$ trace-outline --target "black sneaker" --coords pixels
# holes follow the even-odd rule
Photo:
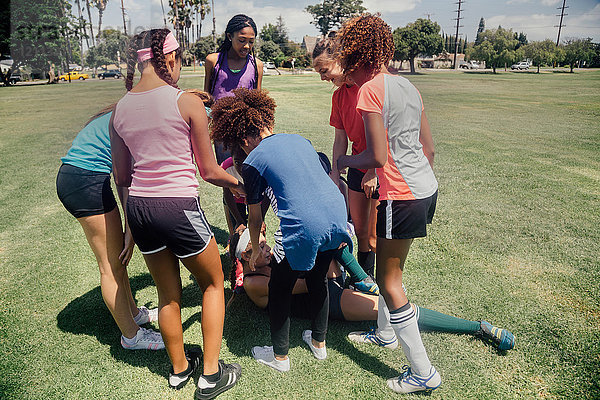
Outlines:
[[[177,390],[181,389],[188,381],[201,364],[203,355],[201,348],[193,348],[186,352],[186,358],[188,361],[188,368],[184,371],[174,375],[172,367],[171,369],[168,380],[170,387]]]
[[[195,394],[196,399],[206,400],[207,399],[212,399],[222,393],[234,386],[241,375],[241,367],[238,363],[228,364],[224,363],[222,360],[218,360],[219,366],[220,376],[216,382],[209,382],[203,374],[198,380],[198,389]]]

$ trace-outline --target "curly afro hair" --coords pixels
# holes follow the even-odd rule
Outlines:
[[[234,96],[224,97],[215,102],[211,110],[212,121],[211,124],[211,140],[221,142],[229,149],[237,145],[242,145],[245,138],[254,138],[258,137],[264,128],[273,129],[274,125],[274,114],[276,105],[274,100],[268,96],[266,91],[253,89],[240,88],[233,90]]]
[[[338,33],[337,38],[339,42],[338,55],[338,60],[346,76],[358,69],[363,69],[377,73],[380,71],[382,66],[386,66],[393,56],[395,50],[391,28],[379,16],[366,13],[346,21]]]

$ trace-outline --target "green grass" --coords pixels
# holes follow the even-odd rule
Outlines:
[[[471,336],[423,333],[425,347],[444,380],[434,399],[600,398],[600,71],[587,71],[574,74],[499,74],[439,72],[407,76],[421,91],[436,143],[435,169],[440,185],[438,209],[427,239],[416,240],[409,257],[405,278],[411,300],[425,307],[470,319],[485,319],[515,332],[517,347],[503,356]],[[97,266],[78,223],[63,209],[55,194],[55,173],[74,136],[92,113],[123,95],[123,82],[110,80],[0,89],[0,381],[0,399],[191,399],[195,388],[190,384],[178,393],[167,389],[166,378],[170,364],[165,352],[130,352],[120,348],[118,330],[101,299]],[[269,343],[268,317],[242,296],[226,314],[222,358],[242,363],[243,375],[238,385],[221,398],[251,399],[396,398],[384,384],[405,361],[402,352],[349,344],[344,335],[369,324],[331,322],[328,337],[329,358],[321,363],[315,360],[300,339],[301,330],[309,325],[307,320],[294,320],[291,328],[291,372],[283,375],[257,364],[250,356],[250,346]],[[333,134],[328,122],[332,89],[315,75],[265,76],[264,86],[278,102],[276,131],[299,133],[309,138],[317,149],[330,154]],[[182,269],[184,338],[186,346],[201,344],[201,297],[199,289]],[[138,304],[156,306],[156,292],[139,252],[135,255],[128,270]],[[222,248],[226,234],[219,189],[202,182],[200,199]],[[202,77],[183,75],[180,87],[202,87]],[[276,222],[271,214],[267,221],[272,229]],[[230,264],[223,256],[225,272]],[[227,283],[226,296],[232,295]]]

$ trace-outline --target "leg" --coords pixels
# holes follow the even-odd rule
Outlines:
[[[318,253],[313,269],[308,272],[305,279],[309,295],[311,309],[312,327],[312,335],[313,345],[318,348],[325,346],[325,339],[327,328],[329,305],[327,278],[327,273],[331,261],[336,250],[330,251],[322,252]]]
[[[292,290],[297,279],[297,272],[291,270],[291,267],[285,257],[281,262],[272,268],[269,284],[269,290],[268,309],[270,321],[271,338],[276,359],[281,360],[287,359],[289,347],[290,306],[291,304]]]
[[[224,294],[224,280],[218,247],[213,236],[204,252],[197,255],[183,259],[181,260],[185,266],[195,277],[203,293],[202,304],[202,325],[204,356],[204,375],[211,375],[219,371],[218,362],[222,339],[225,309]]]
[[[378,238],[377,247],[378,270],[377,277],[381,292],[390,310],[390,321],[396,335],[402,345],[405,354],[411,365],[412,370],[419,376],[426,377],[431,375],[432,366],[422,342],[414,312],[410,305],[402,287],[402,275],[405,261],[412,243],[412,239],[388,239]]]
[[[364,271],[369,274],[374,276],[375,255],[374,251],[376,247],[375,225],[376,223],[376,205],[379,201],[366,198],[365,193],[349,190],[349,202],[350,212],[354,225],[356,233],[358,245],[357,259]]]
[[[103,299],[124,337],[131,338],[135,336],[139,328],[133,319],[131,304],[135,305],[129,288],[127,272],[121,263],[118,257],[123,248],[123,235],[120,215],[117,208],[105,214],[78,218],[86,236],[87,240],[95,255],[99,268],[101,277],[100,282]]]
[[[176,375],[187,369],[188,363],[184,353],[183,338],[183,334],[180,309],[181,305],[181,292],[182,292],[180,275],[179,262],[170,250],[166,249],[153,254],[144,255],[147,266],[157,287],[159,303],[159,325],[166,349],[173,366],[173,371]]]

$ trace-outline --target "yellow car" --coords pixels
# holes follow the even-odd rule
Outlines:
[[[62,74],[57,78],[62,81],[73,80],[78,80],[76,79],[82,80],[89,79],[89,75],[86,73],[82,73],[75,71],[71,71],[66,74]]]

